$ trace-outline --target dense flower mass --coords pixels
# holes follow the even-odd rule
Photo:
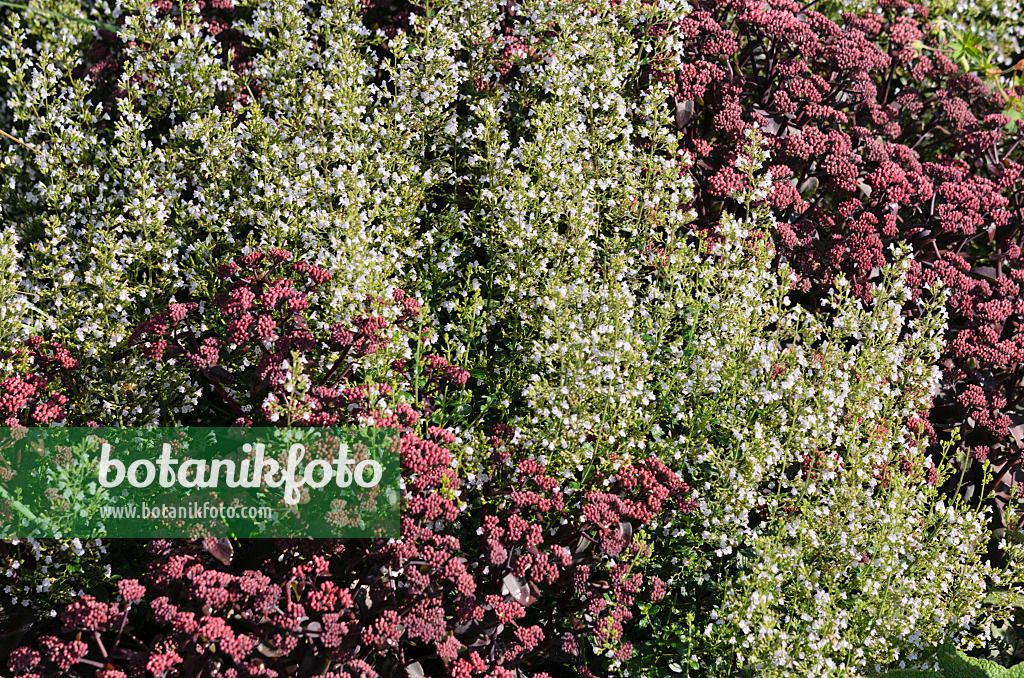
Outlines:
[[[764,201],[773,210],[778,251],[796,272],[796,298],[813,309],[841,275],[848,278],[857,297],[869,301],[892,244],[903,243],[914,248],[907,281],[914,299],[938,279],[948,288],[949,336],[941,359],[945,377],[926,426],[936,457],[942,431],[961,430],[960,446],[969,459],[988,459],[1001,469],[995,483],[1017,474],[1021,436],[1010,433],[1021,423],[1019,363],[1024,355],[1020,327],[1021,297],[1021,166],[1016,152],[1021,134],[1004,111],[1010,103],[1005,93],[988,88],[977,75],[963,72],[941,51],[929,50],[928,8],[904,2],[883,2],[872,14],[842,13],[837,22],[788,0],[767,2],[694,2],[693,12],[670,28],[680,37],[685,67],[673,70],[654,62],[649,73],[671,88],[679,141],[695,160],[686,170],[696,185],[693,204],[700,228],[714,228],[724,210],[733,209],[730,194],[746,186],[741,168],[748,161],[739,142],[747,130],[761,131],[773,160],[760,174],[766,181]],[[981,464],[973,464],[968,480],[973,486],[983,483]],[[920,302],[914,301],[906,308],[910,317],[920,313]]]
[[[305,320],[310,290],[330,278],[323,269],[291,261],[291,252],[277,249],[244,255],[217,270],[226,285],[209,306],[221,316],[206,321],[211,337],[194,329],[199,303],[172,304],[141,324],[128,338],[153,360],[182,356],[182,368],[199,372],[215,387],[209,397],[230,407],[229,421],[199,420],[205,425],[369,425],[400,429],[405,489],[400,540],[360,542],[293,540],[280,543],[256,570],[231,568],[232,558],[217,564],[207,543],[156,540],[147,547],[152,557],[143,580],[118,581],[119,603],[106,603],[87,595],[64,609],[61,630],[69,638],[80,632],[94,635],[95,646],[49,636],[39,639],[45,651],[39,663],[33,650],[21,649],[8,664],[17,674],[64,675],[73,665],[114,665],[131,672],[194,674],[219,669],[229,676],[285,676],[312,659],[345,671],[376,677],[384,660],[440,675],[531,669],[542,657],[586,668],[590,647],[616,646],[616,657],[628,659],[631,645],[622,638],[637,598],[657,600],[665,591],[662,580],[646,577],[635,564],[650,555],[649,546],[630,538],[648,523],[695,509],[686,483],[655,457],[622,467],[615,478],[594,475],[569,494],[546,469],[497,435],[490,436],[489,477],[476,488],[486,503],[459,501],[461,480],[453,470],[455,434],[445,427],[429,426],[422,437],[413,426],[450,389],[464,386],[468,374],[437,355],[424,355],[420,370],[400,359],[385,364],[387,373],[373,372],[370,360],[390,345],[416,339],[410,322],[421,315],[421,305],[398,288],[389,297],[367,300],[368,314],[318,331]],[[239,318],[269,318],[275,330],[264,334],[237,330]],[[144,603],[153,615],[129,624],[131,608]],[[397,380],[420,400],[407,402],[389,386]],[[258,541],[238,557],[266,557]],[[124,628],[144,635],[128,643]],[[499,425],[494,431],[510,438],[514,432]],[[212,401],[199,411],[218,412]]]
[[[935,7],[895,0],[870,4],[781,0],[448,1],[423,5],[393,0],[90,0],[76,4],[42,0],[27,7],[0,6],[0,352],[0,423],[7,426],[368,426],[396,430],[401,469],[401,537],[342,540],[294,539],[9,540],[0,542],[0,670],[18,676],[557,678],[561,676],[852,677],[945,663],[955,646],[1011,658],[1020,585],[1016,476],[1021,454],[1022,269],[1019,130],[1010,101],[1024,93],[969,73]],[[59,517],[97,511],[92,458],[58,449],[50,501]],[[0,463],[0,490],[14,470]]]

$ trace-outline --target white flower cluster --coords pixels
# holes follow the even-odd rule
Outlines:
[[[653,401],[653,338],[667,330],[668,291],[654,284],[666,235],[682,228],[686,215],[678,209],[690,199],[690,185],[679,177],[683,162],[668,135],[667,89],[659,85],[637,88],[642,62],[653,53],[671,54],[666,38],[637,41],[633,36],[642,22],[675,22],[687,8],[624,2],[612,12],[585,4],[528,2],[516,5],[517,24],[504,43],[482,42],[473,47],[472,62],[498,60],[509,45],[539,55],[518,65],[524,81],[511,83],[501,94],[467,102],[469,114],[454,121],[451,149],[470,148],[448,189],[455,193],[469,179],[480,198],[473,206],[431,214],[424,239],[436,244],[427,274],[435,290],[452,290],[447,298],[433,294],[450,319],[443,332],[453,361],[488,371],[490,380],[502,386],[495,410],[522,401],[526,413],[512,419],[523,443],[546,462],[564,464],[569,475],[616,447],[626,456],[645,445],[640,432],[649,427]],[[573,27],[546,38],[552,26]]]
[[[943,472],[924,457],[919,431],[908,429],[909,421],[928,408],[940,376],[936,364],[944,325],[939,296],[923,306],[922,318],[911,323],[901,311],[910,296],[903,280],[906,252],[893,252],[896,263],[884,271],[867,306],[853,297],[845,280],[837,281],[825,316],[789,304],[787,271],[772,271],[773,250],[761,231],[767,214],[745,219],[727,216],[722,220],[689,306],[688,328],[663,357],[658,399],[669,406],[675,438],[664,444],[703,484],[700,529],[712,556],[708,576],[715,575],[720,599],[705,634],[759,676],[852,676],[897,662],[923,664],[928,650],[947,641],[959,642],[979,610],[988,569],[979,564],[987,539],[984,514],[959,506],[944,507],[934,486]],[[722,578],[720,574],[734,567],[736,575]]]
[[[109,565],[104,568],[100,565],[102,557],[109,552],[103,540],[97,539],[83,543],[80,539],[57,541],[28,538],[10,540],[0,561],[0,573],[3,583],[0,589],[10,600],[12,605],[26,607],[33,606],[37,612],[46,617],[57,618],[59,608],[86,593],[81,587],[89,587],[101,580],[110,577]]]

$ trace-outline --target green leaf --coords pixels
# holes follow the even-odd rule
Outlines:
[[[995,662],[969,657],[959,650],[952,651],[944,649],[939,652],[938,660],[943,674],[946,678],[1006,678],[1006,669]]]
[[[1017,122],[1024,118],[1024,112],[1015,106],[1002,111],[1002,114],[1010,118],[1010,122],[1004,127],[1009,133],[1015,133],[1017,128]]]

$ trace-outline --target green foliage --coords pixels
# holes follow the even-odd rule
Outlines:
[[[73,534],[96,539],[101,533],[83,533],[80,526],[86,521],[92,521],[104,505],[110,505],[112,498],[107,489],[99,486],[96,481],[96,460],[83,442],[72,446],[59,446],[55,453],[53,464],[48,464],[35,472],[41,474],[35,481],[41,487],[46,487],[45,502],[41,502],[34,513],[22,503],[24,496],[10,497],[6,489],[0,487],[0,496],[10,500],[18,511],[48,534],[61,538]]]
[[[1021,678],[1024,674],[1024,664],[1019,664],[1010,668],[1004,667],[997,663],[990,661],[967,656],[962,651],[945,647],[936,652],[936,670],[899,670],[878,674],[878,678],[1013,678]]]

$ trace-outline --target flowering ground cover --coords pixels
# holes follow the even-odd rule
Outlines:
[[[980,48],[963,37],[1012,19],[1010,10],[886,0],[844,3],[785,0],[445,0],[420,4],[396,0],[35,1],[0,4],[0,422],[5,426],[372,426],[398,429],[403,468],[399,539],[292,539],[8,540],[0,542],[0,674],[15,676],[436,677],[687,676],[741,677],[1002,675],[1024,659],[1022,539],[1018,507],[1024,439],[1021,96],[1014,74],[978,71]],[[47,497],[55,511],[94,511],[96,493],[71,457],[58,462],[63,485]],[[1009,37],[989,57],[1001,62],[1017,48]]]

